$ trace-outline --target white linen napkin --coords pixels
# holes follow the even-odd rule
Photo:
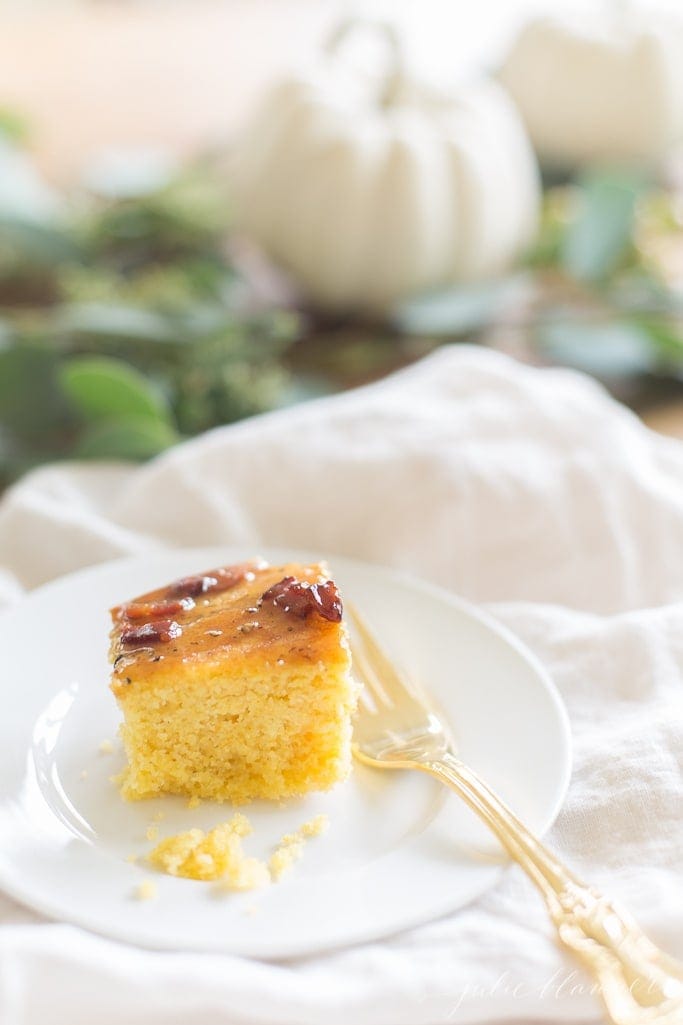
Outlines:
[[[215,430],[138,469],[122,465],[61,465],[38,470],[15,486],[0,504],[0,597],[12,602],[26,589],[83,565],[155,547],[240,543],[252,551],[269,544],[312,548],[401,567],[487,605],[542,659],[564,696],[573,725],[575,764],[570,793],[548,842],[586,878],[628,904],[656,941],[683,958],[683,445],[653,435],[590,380],[567,371],[532,370],[483,349],[449,348],[375,386]],[[599,1022],[602,1014],[585,975],[556,946],[540,900],[517,868],[510,868],[495,889],[457,914],[383,941],[279,965],[215,955],[155,953],[108,941],[73,927],[47,922],[0,895],[0,1022],[4,1025],[165,1025],[426,1025],[529,1022]]]

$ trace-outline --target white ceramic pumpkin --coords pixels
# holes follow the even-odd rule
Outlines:
[[[496,274],[506,268],[534,236],[540,192],[535,158],[515,107],[496,82],[486,80],[446,97],[405,75],[395,41],[391,36],[394,65],[381,80],[352,72],[349,63],[328,49],[314,68],[276,84],[248,126],[235,157],[234,182],[237,221],[271,258],[295,278],[314,305],[330,311],[382,311],[404,297],[466,279]]]
[[[642,11],[628,5],[614,4],[575,16],[547,17],[532,21],[524,27],[503,64],[499,77],[518,105],[540,158],[549,163],[574,166],[601,161],[657,162],[683,135],[683,22],[654,10]]]

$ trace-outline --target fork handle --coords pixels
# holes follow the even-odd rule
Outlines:
[[[541,892],[562,943],[576,954],[597,982],[610,1021],[615,1025],[679,1025],[683,1022],[683,966],[660,950],[642,931],[628,913],[576,877],[516,816],[476,773],[450,752],[440,759],[412,764],[452,787],[491,829],[512,858],[516,861]]]

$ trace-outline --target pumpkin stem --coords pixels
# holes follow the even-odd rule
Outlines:
[[[378,103],[383,109],[394,105],[400,93],[400,87],[404,77],[405,60],[402,42],[396,26],[390,22],[380,19],[359,18],[353,17],[344,20],[337,25],[328,38],[323,48],[331,56],[336,55],[341,47],[351,35],[361,30],[374,32],[383,43],[387,59],[378,97]]]

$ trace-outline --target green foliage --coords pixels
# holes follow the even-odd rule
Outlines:
[[[24,119],[16,112],[7,108],[0,107],[0,136],[12,143],[20,143],[24,141],[28,133],[27,125]]]
[[[227,204],[220,183],[209,167],[199,166],[143,196],[108,199],[88,197],[72,207],[69,217],[0,216],[0,485],[44,460],[75,456],[81,458],[147,459],[185,436],[278,406],[290,385],[282,357],[298,330],[298,320],[288,312],[248,309],[242,298],[245,288],[226,250]]]
[[[656,357],[647,332],[635,324],[622,321],[603,323],[584,323],[568,320],[558,320],[539,325],[536,337],[537,343],[546,357],[551,357],[554,362],[580,369],[593,375],[608,380],[614,375],[651,373],[656,367]]]
[[[560,242],[559,253],[561,264],[570,275],[581,281],[601,281],[616,271],[627,258],[632,247],[637,202],[646,187],[643,177],[630,172],[589,172],[579,182],[578,212],[570,221]]]
[[[456,337],[470,335],[494,324],[525,287],[524,276],[516,278],[473,283],[419,298],[404,304],[395,313],[395,323],[399,329],[410,334],[424,334],[433,337]]]
[[[287,403],[370,380],[412,361],[448,339],[502,339],[508,349],[534,359],[578,366],[610,383],[621,377],[683,377],[683,294],[669,282],[663,253],[680,250],[681,213],[672,195],[623,170],[594,172],[546,191],[539,235],[523,266],[502,280],[466,284],[401,305],[387,324],[309,320],[306,337],[289,351],[300,330],[299,317],[286,310],[258,307],[229,250],[229,207],[219,175],[207,164],[198,165],[139,195],[55,197],[9,140],[11,124],[0,111],[0,486],[43,461],[64,458],[147,459],[187,436]]]
[[[58,377],[61,388],[75,411],[86,420],[98,421],[119,418],[134,417],[157,421],[169,422],[171,414],[167,400],[149,379],[124,361],[105,357],[85,356],[72,358],[64,361],[59,370]]]
[[[79,439],[74,453],[77,457],[85,459],[117,459],[142,460],[153,457],[179,440],[179,436],[171,425],[162,420],[128,414],[99,421],[88,426]]]

